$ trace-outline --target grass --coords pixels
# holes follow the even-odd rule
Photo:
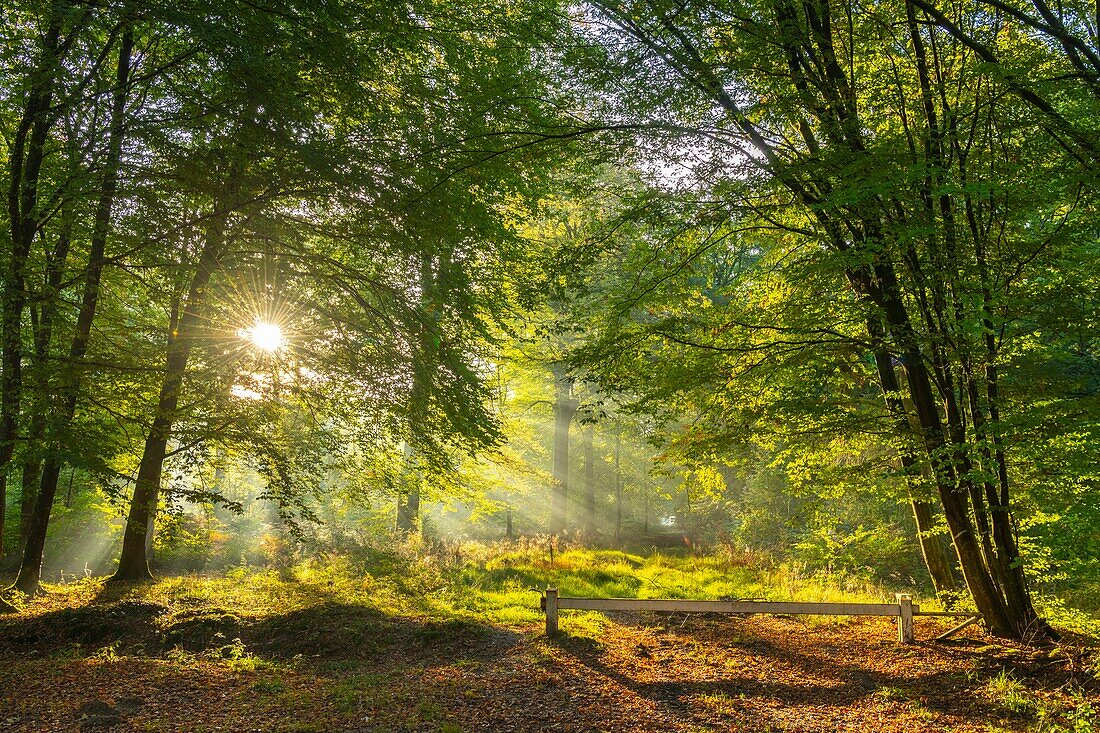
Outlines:
[[[1003,670],[986,682],[983,691],[988,698],[1012,716],[1029,721],[1029,730],[1035,733],[1094,733],[1099,722],[1095,703],[1081,692],[1076,692],[1069,700],[1052,698],[1032,689],[1007,671]]]
[[[1012,714],[1030,717],[1035,715],[1039,708],[1038,701],[1023,684],[1006,671],[1002,671],[986,682],[985,691],[988,697],[1007,711]]]
[[[457,553],[435,556],[400,547],[366,548],[354,555],[307,561],[287,570],[237,567],[222,576],[189,575],[166,577],[132,592],[113,595],[94,579],[46,586],[57,603],[71,607],[100,598],[137,598],[166,608],[157,621],[162,629],[186,620],[189,627],[226,625],[231,619],[244,623],[275,614],[288,614],[325,604],[370,608],[381,614],[523,628],[542,622],[537,595],[547,587],[557,587],[563,596],[772,600],[814,602],[891,602],[894,591],[862,580],[802,575],[787,567],[751,566],[742,556],[659,553],[643,555],[613,550],[567,549],[551,558],[542,546],[468,544],[463,545]],[[603,617],[595,613],[569,612],[567,629],[583,635],[599,634]],[[1075,631],[1098,632],[1077,614],[1071,625]],[[916,599],[929,609],[939,607],[934,598]],[[810,623],[844,623],[831,618],[814,617]],[[1059,619],[1070,617],[1062,605],[1054,609]],[[452,629],[427,629],[422,634],[447,633]],[[32,604],[30,612],[53,605]]]
[[[56,605],[79,606],[97,599],[139,599],[165,608],[156,621],[162,631],[184,623],[191,634],[206,624],[211,630],[278,614],[292,614],[324,604],[371,609],[385,615],[523,628],[541,623],[538,594],[547,587],[556,587],[563,596],[772,600],[812,602],[891,602],[894,590],[914,591],[910,588],[885,588],[862,580],[804,575],[784,566],[751,565],[743,556],[660,553],[644,555],[614,550],[569,549],[551,556],[539,545],[490,545],[467,543],[456,552],[435,556],[405,547],[367,547],[352,555],[311,560],[280,570],[251,567],[237,567],[221,576],[186,575],[166,577],[132,592],[115,593],[93,578],[46,587],[55,601],[30,605],[31,614]],[[1100,623],[1061,604],[1047,603],[1042,610],[1061,627],[1092,636],[1100,636]],[[563,628],[579,635],[598,636],[604,619],[598,613],[570,612]],[[429,642],[433,634],[448,634],[454,629],[428,627],[421,631]],[[811,617],[809,624],[845,623],[841,618]],[[934,598],[914,599],[928,609],[939,608]],[[231,635],[221,641],[228,646],[234,640]]]
[[[471,705],[494,690],[478,687],[484,672],[498,666],[493,643],[505,635],[507,649],[523,638],[524,670],[537,681],[554,677],[561,664],[561,647],[542,638],[538,591],[550,585],[573,596],[878,602],[892,599],[893,590],[860,582],[803,576],[782,567],[748,565],[741,557],[570,549],[552,558],[538,547],[467,545],[456,555],[434,556],[405,548],[365,548],[359,553],[304,562],[289,569],[240,567],[223,576],[176,576],[128,589],[114,589],[93,578],[47,588],[50,594],[29,604],[22,615],[0,619],[0,658],[5,654],[5,640],[34,639],[15,654],[43,659],[52,672],[65,679],[123,669],[140,670],[157,687],[170,687],[179,680],[210,680],[250,709],[243,721],[258,716],[273,730],[341,730],[324,716],[362,722],[361,730],[463,731],[453,705]],[[983,673],[969,681],[999,714],[1044,733],[1093,733],[1097,705],[1085,696],[1039,694],[1009,673]],[[600,613],[570,611],[561,619],[569,655],[597,658],[611,648],[612,622]],[[919,722],[935,717],[907,687],[881,687],[869,696],[877,705],[895,707]],[[715,687],[695,698],[714,715],[735,719],[745,694]],[[684,638],[677,640],[675,658],[705,657],[717,650]],[[286,721],[278,717],[286,708],[315,710],[319,720]],[[806,620],[807,625],[849,623],[846,619]],[[150,717],[148,730],[166,729]],[[194,731],[207,725],[195,720]]]
[[[467,565],[447,575],[450,593],[438,599],[442,606],[457,614],[467,610],[497,623],[535,623],[542,616],[532,602],[537,591],[546,587],[557,587],[562,595],[601,597],[791,600],[811,602],[843,601],[872,602],[888,600],[893,595],[885,589],[861,582],[850,582],[842,585],[816,578],[796,575],[786,568],[770,569],[747,567],[720,555],[704,556],[661,554],[642,556],[611,550],[569,550],[557,556],[552,565],[546,557],[532,557],[529,552],[503,552],[483,562]]]

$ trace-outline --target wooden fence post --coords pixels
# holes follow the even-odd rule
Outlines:
[[[912,596],[909,594],[898,593],[895,597],[899,606],[900,613],[898,617],[898,624],[899,642],[906,644],[913,643],[915,639],[913,625],[913,613]]]
[[[558,632],[558,590],[555,588],[547,588],[545,594],[546,636],[555,636]]]

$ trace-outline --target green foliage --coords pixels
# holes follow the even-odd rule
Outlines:
[[[834,574],[869,577],[893,576],[897,578],[914,577],[919,573],[912,551],[912,544],[908,537],[896,527],[887,526],[870,528],[860,525],[848,531],[834,518],[820,518],[813,532],[795,546],[794,558],[812,572],[823,572],[828,575]]]
[[[1010,527],[991,539],[998,553],[1059,593],[1094,573],[1095,461],[1092,343],[1096,340],[1096,280],[1094,85],[1080,72],[1070,41],[1024,15],[1007,14],[985,24],[987,5],[966,3],[938,11],[933,4],[884,2],[852,8],[838,24],[829,5],[687,3],[674,9],[659,1],[596,3],[582,35],[590,42],[572,59],[592,83],[591,114],[609,125],[648,121],[633,134],[651,159],[642,165],[628,154],[621,161],[636,174],[631,182],[609,176],[595,184],[605,206],[591,210],[583,227],[601,247],[561,244],[580,264],[570,280],[573,367],[657,422],[663,458],[689,475],[717,464],[739,468],[743,478],[777,470],[784,493],[810,502],[792,537],[783,536],[792,511],[767,532],[774,501],[734,508],[731,535],[775,547],[795,545],[815,567],[864,567],[864,558],[838,557],[880,531],[883,542],[872,551],[899,560],[890,527],[909,527],[900,504],[909,497],[941,497],[960,543],[990,515],[997,521],[1013,511],[1022,531],[1019,564]],[[839,533],[812,523],[820,514],[841,516]],[[998,582],[992,566],[969,569]],[[961,509],[948,507],[955,494],[967,497]]]
[[[4,245],[5,359],[20,349],[29,357],[25,377],[5,368],[5,425],[21,435],[13,457],[0,460],[6,476],[22,465],[26,488],[15,496],[29,508],[43,458],[78,468],[98,496],[127,497],[137,471],[158,474],[165,509],[203,517],[219,507],[248,514],[260,502],[270,525],[280,521],[300,540],[318,520],[318,497],[334,491],[364,501],[397,494],[404,473],[394,459],[409,445],[427,485],[450,484],[461,458],[500,444],[502,437],[483,365],[492,357],[497,325],[513,307],[527,275],[517,222],[537,205],[552,177],[551,166],[573,154],[547,146],[527,149],[531,128],[552,135],[563,122],[542,56],[547,39],[566,27],[553,2],[481,3],[476,18],[431,0],[406,6],[375,2],[285,3],[279,9],[239,3],[136,7],[124,4],[82,15],[61,4],[16,3],[0,38],[0,125],[12,191],[40,189],[47,209],[34,225],[24,265],[14,241]],[[161,548],[168,569],[198,569],[257,559],[244,544],[260,533],[220,515],[214,526],[169,520]],[[269,351],[247,343],[250,330],[265,322],[283,329],[285,345]],[[39,164],[16,160],[30,122],[37,125],[30,156],[41,154],[41,185],[32,181]],[[31,120],[40,89],[56,102],[56,110]],[[248,474],[244,492],[224,480],[231,473]],[[6,496],[3,538],[14,544]]]

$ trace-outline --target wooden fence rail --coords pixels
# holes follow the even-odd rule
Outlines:
[[[742,614],[827,615],[852,615],[897,617],[899,642],[910,643],[914,642],[913,617],[918,615],[961,617],[977,620],[977,615],[968,612],[920,611],[919,606],[914,605],[910,594],[896,594],[896,603],[811,603],[789,602],[658,599],[561,597],[557,589],[547,588],[542,598],[541,607],[545,614],[547,636],[558,633],[558,610],[584,610]]]

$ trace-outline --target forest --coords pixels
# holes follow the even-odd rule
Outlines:
[[[1076,0],[167,0],[0,0],[0,154],[6,194],[0,248],[0,731],[721,731],[1094,731],[1100,722],[1100,4]],[[906,593],[919,605],[915,645],[897,643],[890,618],[582,610],[562,613],[560,634],[542,632],[547,588],[568,597],[885,604]]]

